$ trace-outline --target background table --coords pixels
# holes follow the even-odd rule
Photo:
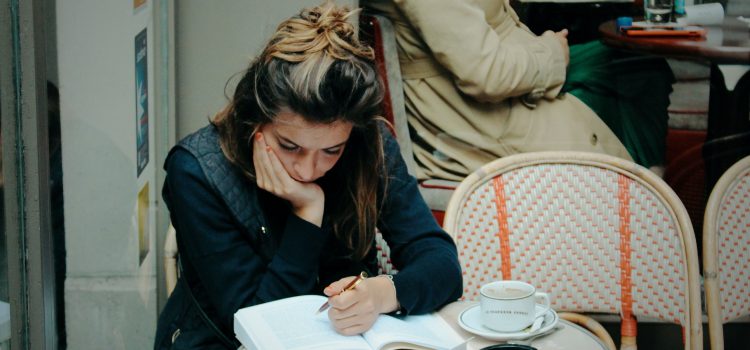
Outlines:
[[[706,189],[710,191],[718,177],[730,166],[745,155],[750,154],[750,57],[750,29],[747,24],[732,17],[726,17],[722,24],[706,26],[707,35],[701,38],[681,37],[636,37],[624,35],[617,29],[614,21],[608,21],[599,26],[599,31],[603,42],[613,47],[653,55],[701,61],[711,63],[711,80],[710,85],[707,136],[703,154],[706,165]]]
[[[561,329],[547,335],[533,340],[531,346],[535,347],[539,350],[550,349],[606,350],[606,346],[595,336],[586,330],[570,322],[560,319],[557,326]],[[466,350],[477,350],[489,345],[503,343],[500,341],[494,341],[485,339],[463,330],[458,324],[458,317],[460,313],[478,302],[458,301],[447,305],[437,313],[445,320],[462,336],[467,339],[474,337],[467,345]]]

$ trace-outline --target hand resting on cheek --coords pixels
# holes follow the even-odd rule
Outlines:
[[[319,185],[313,182],[303,183],[292,178],[284,167],[272,148],[267,143],[262,133],[258,132],[254,136],[253,161],[258,187],[278,197],[289,201],[292,206],[295,215],[317,226],[321,226],[324,209],[325,196]]]

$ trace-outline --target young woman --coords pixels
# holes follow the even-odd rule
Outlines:
[[[217,114],[210,125],[183,139],[170,153],[165,164],[167,175],[163,192],[177,235],[182,274],[159,319],[154,348],[231,348],[232,332],[233,314],[240,308],[291,296],[320,293],[330,296],[328,316],[334,329],[347,336],[368,330],[379,314],[397,312],[413,314],[430,312],[460,297],[462,284],[456,249],[450,237],[440,229],[420,196],[414,178],[409,176],[395,141],[378,115],[384,90],[374,70],[372,49],[358,42],[355,29],[348,21],[357,13],[328,3],[302,12],[281,24],[259,57],[253,61],[241,79],[228,106]],[[392,277],[376,275],[374,237],[377,226],[391,248],[393,262],[400,272]],[[371,275],[352,290],[338,294],[362,270]]]

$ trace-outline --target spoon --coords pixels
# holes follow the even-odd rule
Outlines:
[[[534,333],[540,329],[544,320],[544,315],[540,315],[542,316],[538,316],[534,321],[532,325],[528,330],[527,332],[530,333]]]
[[[558,330],[563,329],[563,327],[559,325],[556,326],[544,332],[538,334],[532,335],[527,338],[515,340],[511,340],[507,341],[507,344],[531,345],[532,342],[537,339],[548,335],[557,331]]]

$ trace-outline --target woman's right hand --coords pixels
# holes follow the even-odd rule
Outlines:
[[[299,182],[290,176],[273,150],[266,142],[262,134],[258,132],[254,136],[253,161],[255,169],[256,180],[258,187],[290,202],[295,215],[319,227],[321,226],[324,209],[325,197],[324,193],[318,184],[312,182],[308,183]]]

